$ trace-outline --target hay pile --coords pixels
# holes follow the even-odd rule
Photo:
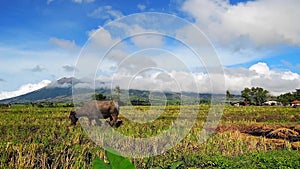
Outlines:
[[[293,126],[288,128],[286,127],[278,127],[262,125],[251,125],[253,126],[248,126],[243,128],[241,131],[241,132],[252,135],[257,136],[261,136],[272,139],[281,139],[288,140],[292,142],[295,142],[300,141],[300,126]]]
[[[296,131],[286,128],[279,128],[277,129],[276,129],[266,135],[267,138],[283,139],[287,140],[291,140],[291,141],[296,139],[299,138],[299,133]]]

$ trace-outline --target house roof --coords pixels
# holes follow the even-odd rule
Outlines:
[[[266,103],[277,103],[279,101],[271,100],[269,101],[264,102]]]
[[[300,100],[294,100],[294,101],[290,103],[295,104],[300,103]]]

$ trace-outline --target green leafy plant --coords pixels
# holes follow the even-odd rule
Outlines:
[[[106,98],[106,96],[100,93],[95,93],[97,94],[93,94],[92,97],[93,100],[105,100]]]
[[[118,152],[112,149],[107,149],[105,152],[106,156],[108,159],[109,163],[105,163],[104,161],[99,158],[96,158],[94,161],[93,169],[135,169],[135,166],[131,163],[129,159],[121,156]]]

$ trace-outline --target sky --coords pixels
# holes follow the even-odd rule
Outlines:
[[[91,45],[93,40],[102,42],[102,47],[119,39],[112,30],[104,26],[115,20],[124,18],[133,14],[142,14],[146,12],[157,12],[169,14],[186,20],[197,27],[205,36],[213,46],[217,54],[224,73],[225,89],[238,95],[243,88],[255,86],[262,87],[270,91],[274,96],[300,88],[300,22],[298,22],[300,4],[300,0],[229,0],[166,0],[162,1],[152,0],[60,0],[11,0],[13,1],[0,1],[0,99],[12,97],[36,90],[43,87],[60,78],[74,76],[74,70],[78,70],[78,61],[84,51],[84,47]],[[129,40],[124,40],[104,61],[104,65],[97,72],[96,79],[105,82],[111,81],[113,76],[116,83],[124,88],[128,87],[129,81],[133,88],[146,89],[156,85],[155,90],[170,90],[175,83],[180,84],[180,89],[187,91],[194,91],[191,79],[196,79],[199,87],[199,92],[210,92],[209,82],[214,73],[201,71],[203,67],[194,61],[192,53],[187,51],[185,47],[172,38],[184,38],[188,42],[199,41],[190,27],[181,27],[175,24],[169,25],[159,21],[148,27],[126,25],[118,29],[133,34],[134,32],[153,31],[158,25],[165,25],[164,29],[173,31],[174,37],[164,37],[149,35],[134,37]],[[140,72],[146,66],[158,67],[156,71]],[[104,32],[97,37],[95,31],[104,27]],[[171,80],[175,80],[173,84],[167,85]],[[119,58],[125,55],[128,60]],[[155,50],[147,50],[147,48],[155,48]],[[135,66],[135,70],[127,65]]]

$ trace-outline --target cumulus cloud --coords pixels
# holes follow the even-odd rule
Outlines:
[[[137,7],[140,11],[144,11],[146,8],[146,6],[142,4],[138,4]]]
[[[32,72],[41,72],[46,69],[44,68],[39,65],[38,65],[33,68],[29,70]]]
[[[141,48],[150,48],[161,47],[165,44],[164,37],[160,35],[158,31],[152,29],[148,29],[143,27],[140,25],[130,25],[130,23],[120,23],[113,25],[113,27],[124,33],[124,35],[128,35],[132,36],[130,39],[136,47]],[[113,30],[115,29],[110,29],[112,30],[103,30],[101,34],[97,33],[95,35],[99,37],[94,37],[92,38],[98,41],[103,41],[102,46],[104,46],[103,42],[104,43],[107,44],[107,40],[110,43],[113,39],[114,41],[121,40],[115,36],[114,40],[111,35],[115,33]],[[93,35],[90,33],[93,33],[97,30],[93,30],[91,31],[90,31],[89,35]]]
[[[91,3],[95,1],[96,0],[72,0],[72,2],[80,4],[83,3]]]
[[[92,12],[88,14],[88,16],[94,18],[98,19],[111,20],[119,18],[123,16],[122,12],[113,9],[112,6],[106,5],[107,6],[102,6],[96,9]]]
[[[200,72],[196,73],[194,72],[190,73],[186,70],[177,70],[176,63],[172,64],[173,59],[165,59],[156,58],[157,54],[151,56],[147,56],[143,53],[136,54],[129,50],[123,49],[117,45],[117,49],[111,49],[106,56],[111,59],[105,62],[102,73],[100,70],[99,80],[104,81],[106,85],[113,81],[123,88],[127,89],[129,83],[134,88],[147,90],[153,88],[163,90],[178,90],[177,85],[184,91],[196,92],[193,83],[195,78],[200,92],[208,93],[212,92],[210,81],[211,76],[219,77],[224,76],[212,71],[210,74]],[[251,2],[245,3],[241,3],[235,6],[231,5],[226,1],[209,1],[207,5],[205,0],[196,1],[190,0],[184,3],[184,9],[194,16],[197,24],[210,33],[214,40],[225,46],[230,46],[223,51],[221,59],[228,65],[233,65],[239,63],[244,63],[250,60],[256,60],[260,57],[254,52],[258,46],[264,47],[270,45],[282,43],[284,41],[275,41],[269,36],[271,44],[266,41],[261,41],[257,37],[256,31],[248,32],[246,28],[242,27],[240,31],[232,28],[226,24],[225,30],[223,24],[228,22],[225,16],[230,11],[235,10],[241,6],[246,6]],[[236,94],[240,94],[240,91],[247,87],[257,86],[265,88],[275,95],[291,91],[299,87],[299,74],[289,71],[283,71],[273,70],[265,63],[260,62],[248,68],[225,68],[226,89]],[[110,47],[120,40],[117,35],[123,34],[128,35],[141,32],[153,32],[142,26],[121,22],[110,26],[117,29],[106,30],[102,28],[102,34],[94,33],[98,30],[93,30],[88,33],[96,37],[90,40],[94,42],[96,47]],[[193,42],[193,37],[198,42],[197,36],[192,32],[190,27],[181,28],[176,32],[174,32],[177,37],[188,38],[189,42]],[[143,69],[149,67],[164,67],[169,74],[163,75],[156,73],[140,73]],[[153,41],[144,36],[140,39],[133,37],[130,42],[136,46],[134,47],[147,48],[153,44],[140,45],[144,42]],[[190,58],[186,59],[190,53],[184,52],[180,52],[183,57],[179,57],[178,64],[181,58],[184,65],[189,65],[186,67],[191,68],[200,61],[186,64],[185,60],[192,62]],[[163,49],[166,45],[163,37],[157,41],[153,40],[156,44],[161,44]],[[223,83],[213,84],[218,87],[217,92],[221,91]],[[110,71],[106,71],[113,67],[117,67],[118,72]],[[209,47],[207,41],[202,41],[204,47]],[[177,78],[174,82],[171,80],[165,80],[169,77]],[[204,8],[203,15],[196,7]],[[173,52],[177,54],[181,50],[173,48]],[[202,55],[209,60],[212,55]],[[206,66],[216,66],[214,61],[211,65],[203,65]],[[91,60],[86,65],[91,68]],[[124,61],[129,54],[131,58]],[[165,65],[173,64],[167,69]],[[194,2],[194,5],[188,4],[188,2]],[[111,30],[118,30],[117,33]],[[231,55],[233,51],[235,55]],[[113,61],[118,63],[108,62]],[[137,18],[142,20],[144,18]],[[117,65],[120,63],[124,65]]]
[[[91,3],[95,1],[96,0],[73,0],[71,1],[78,4],[87,3]],[[54,1],[55,0],[47,0],[47,3],[48,5]]]
[[[119,86],[124,89],[132,89],[151,90],[180,92],[181,91],[189,92],[212,93],[222,93],[226,89],[235,94],[239,94],[246,87],[261,87],[271,92],[271,94],[276,95],[292,91],[300,87],[300,75],[290,71],[277,71],[270,69],[266,63],[260,62],[247,68],[224,68],[224,75],[213,72],[209,74],[204,72],[170,71],[153,70],[142,72],[119,71],[110,76],[102,75],[98,76],[97,80],[104,82],[109,86],[106,87]],[[222,77],[225,79],[225,83],[215,81],[216,84],[211,84],[211,76],[218,77]],[[214,85],[214,88],[211,87]]]
[[[135,36],[134,35],[131,39],[136,46],[140,48],[147,48],[162,47],[164,44],[164,38],[162,36],[153,34],[148,34],[144,33],[146,34]],[[147,32],[147,30],[143,30],[143,29],[139,27],[140,28],[133,29],[132,32],[138,31],[135,29],[141,29],[140,32],[142,31]],[[155,33],[155,31],[152,31],[152,33]],[[151,32],[150,30],[149,32]]]
[[[300,4],[298,0],[288,0],[284,1],[278,0],[265,0],[241,2],[235,5],[230,4],[228,0],[187,0],[182,3],[181,8],[206,35],[210,39],[217,50],[223,65],[232,65],[244,63],[252,61],[256,61],[268,56],[273,56],[276,51],[278,51],[280,46],[300,46],[300,25],[298,21],[298,16],[300,16],[300,11],[296,9],[300,8]],[[182,31],[185,34],[190,34],[189,38],[193,38],[194,32]]]
[[[103,49],[110,47],[117,42],[121,40],[118,38],[114,38],[112,37],[110,32],[109,31],[104,29],[100,27],[101,28],[95,29],[88,31],[88,36],[92,39],[90,39],[93,44],[98,48],[105,48]],[[101,30],[101,33],[99,33],[99,30]]]
[[[73,82],[75,84],[76,84],[80,82],[80,81],[74,78],[70,77],[71,78],[64,77],[60,79],[52,82],[46,87],[49,88],[68,88],[72,87]]]
[[[67,72],[74,72],[75,68],[74,66],[70,65],[65,65],[61,67],[64,69],[63,70]]]
[[[44,80],[36,84],[31,84],[31,83],[24,85],[21,86],[18,90],[14,91],[0,91],[0,100],[14,97],[18,96],[34,91],[42,88],[46,86],[52,82],[48,80]]]
[[[68,88],[72,87],[72,83],[61,83],[54,82],[50,83],[47,87],[48,88]]]
[[[242,41],[248,41],[247,44],[252,42],[258,45],[266,45],[264,46],[280,44],[300,45],[300,24],[297,22],[300,15],[299,7],[300,9],[300,4],[298,0],[288,0],[284,1],[280,0],[266,0],[242,2],[232,6],[227,0],[188,0],[183,3],[182,10],[188,13],[195,19],[198,26],[214,40],[224,45],[233,42],[237,40]]]
[[[80,49],[79,48],[76,44],[75,41],[66,40],[64,39],[60,39],[55,37],[51,37],[49,40],[49,42],[55,45],[60,48],[71,51],[75,51]]]
[[[255,72],[260,75],[264,76],[265,74],[266,76],[270,75],[270,70],[266,63],[260,62],[256,64],[251,66],[249,69],[250,70]]]
[[[300,87],[300,75],[296,73],[289,71],[279,71],[271,70],[266,63],[260,62],[254,65],[253,65],[248,69],[240,68],[235,70],[233,69],[225,69],[225,75],[228,88],[238,94],[243,88],[257,86],[262,87],[270,91],[272,94],[277,95],[288,92],[293,91]]]

